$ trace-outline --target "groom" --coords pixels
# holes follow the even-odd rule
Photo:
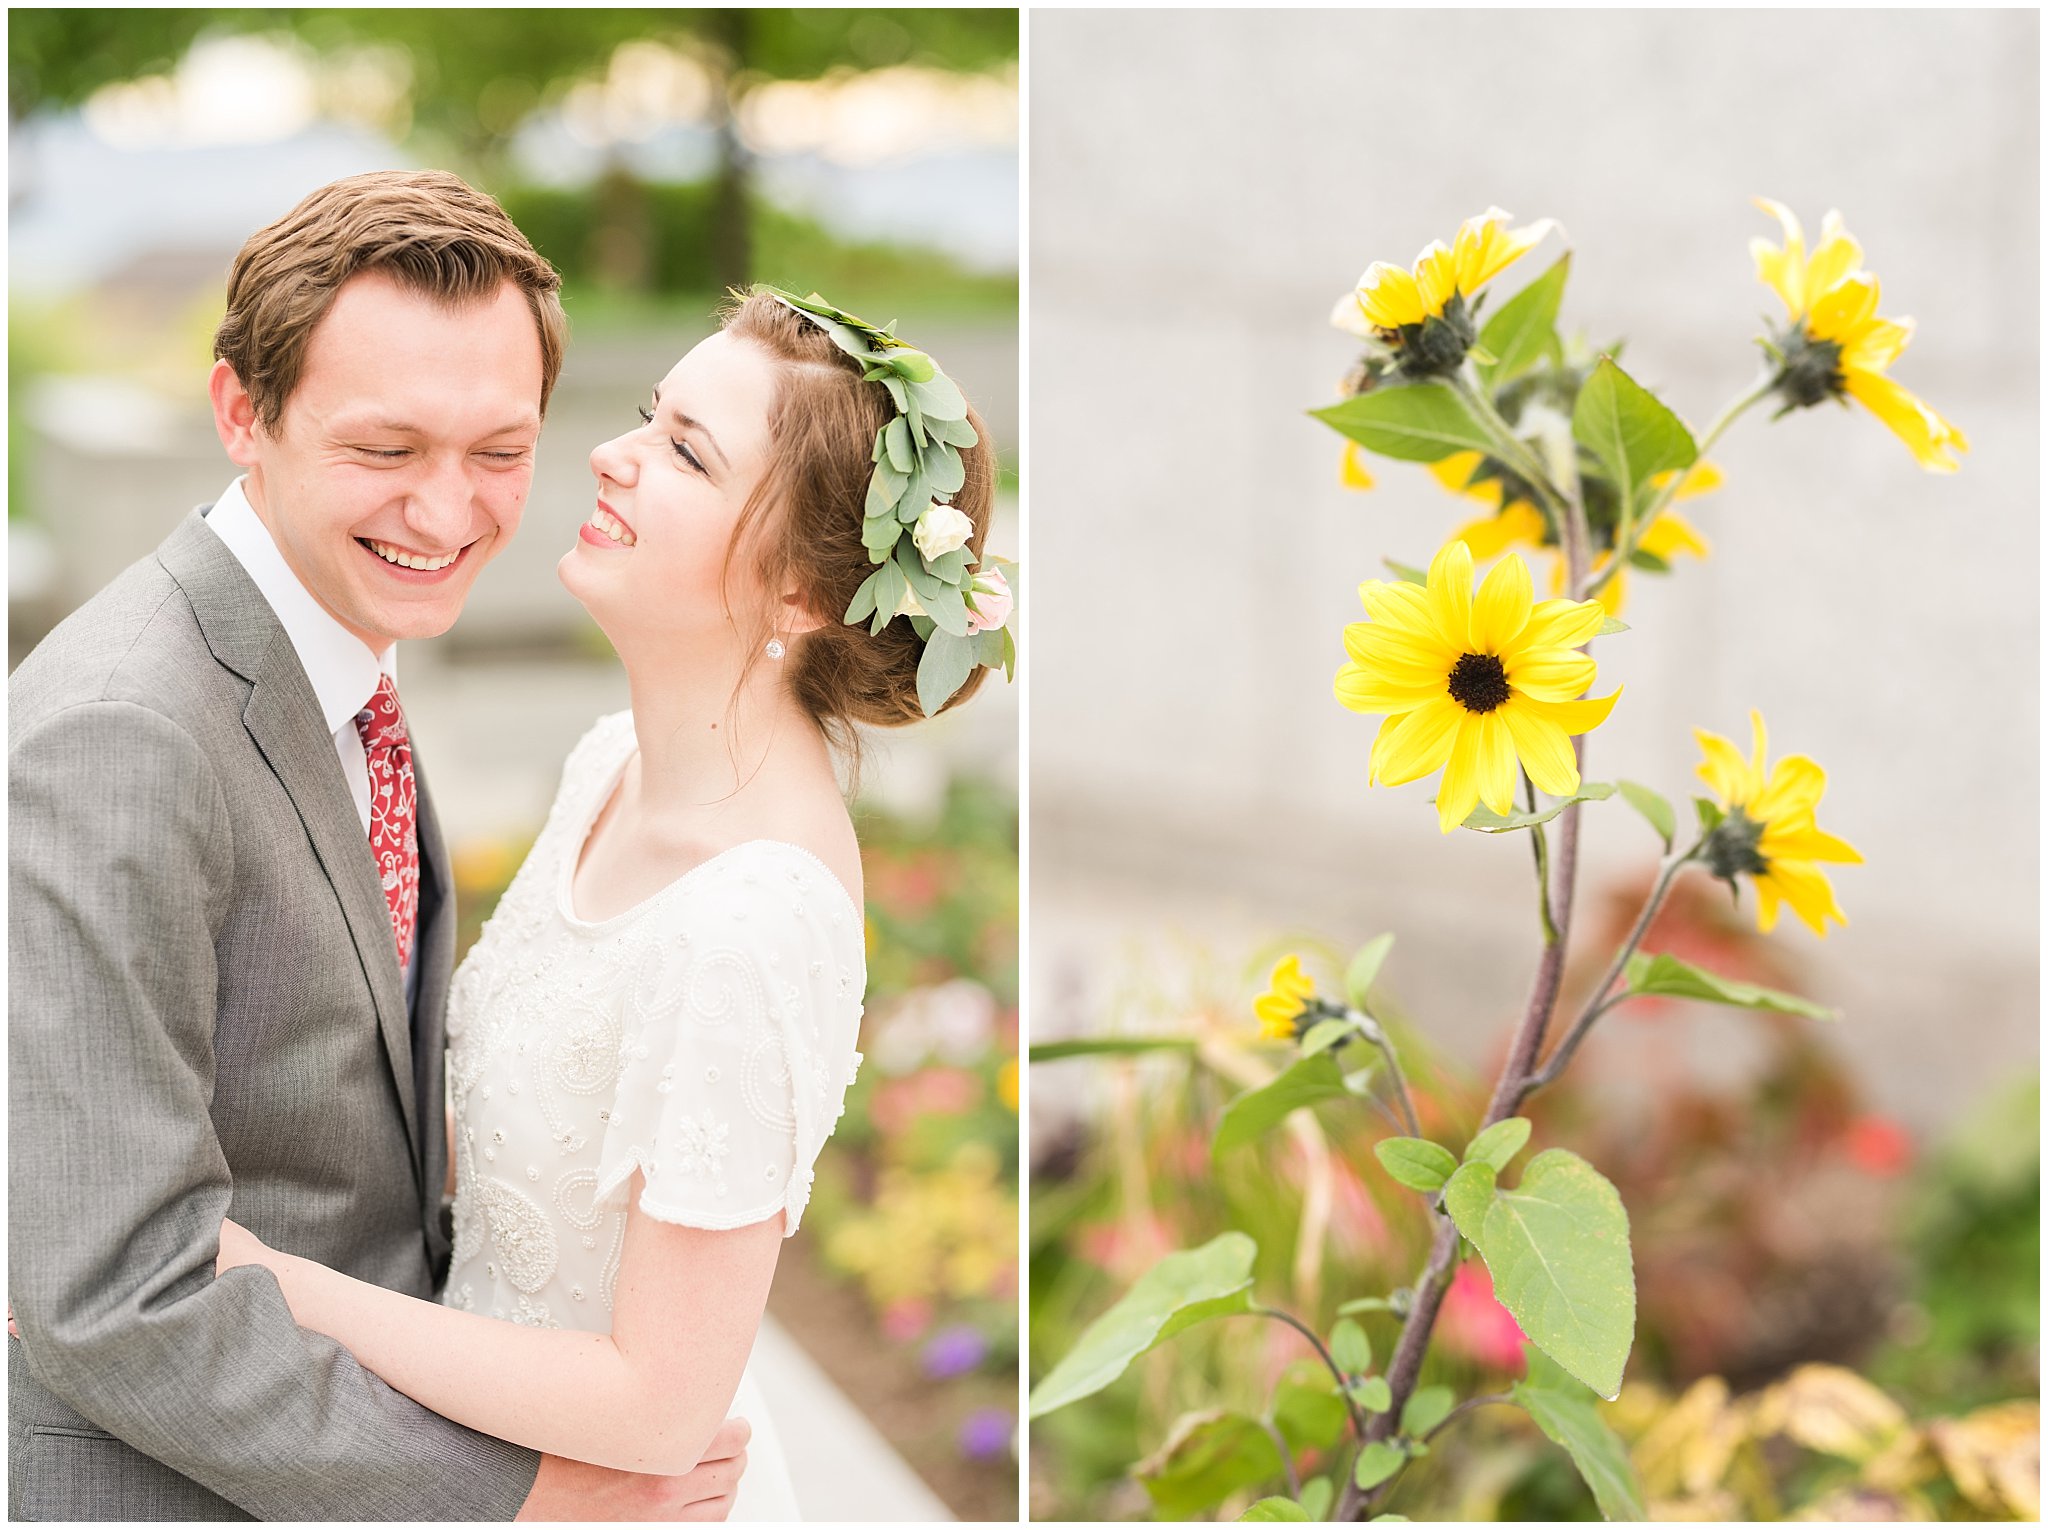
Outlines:
[[[517,531],[566,334],[555,272],[489,198],[446,173],[377,173],[330,184],[249,240],[235,262],[210,385],[217,430],[244,475],[53,631],[10,681],[10,1293],[21,1338],[9,1342],[10,1519],[722,1519],[744,1465],[745,1423],[730,1420],[697,1470],[673,1479],[614,1472],[545,1456],[466,1430],[390,1389],[331,1341],[297,1327],[271,1275],[252,1266],[213,1276],[221,1218],[230,1213],[270,1244],[425,1299],[451,1256],[439,1209],[447,1172],[442,1053],[455,924],[448,856],[397,694],[396,641],[446,631],[480,570]]]

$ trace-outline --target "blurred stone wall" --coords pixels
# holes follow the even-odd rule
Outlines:
[[[1476,508],[1445,496],[1419,467],[1383,462],[1370,495],[1338,486],[1339,439],[1303,411],[1330,401],[1356,350],[1326,314],[1371,259],[1402,262],[1490,204],[1562,221],[1575,256],[1564,319],[1600,344],[1626,335],[1628,366],[1699,428],[1756,374],[1758,316],[1780,310],[1753,274],[1747,240],[1776,230],[1749,197],[1784,200],[1815,230],[1839,206],[1884,286],[1883,312],[1920,322],[1896,374],[1960,425],[1975,445],[1957,476],[1931,475],[1861,409],[1745,418],[1714,453],[1728,487],[1686,507],[1714,551],[1665,580],[1633,576],[1630,633],[1600,643],[1601,690],[1626,688],[1611,721],[1590,739],[1589,777],[1641,779],[1682,803],[1694,787],[1694,725],[1747,741],[1747,709],[1763,709],[1777,752],[1811,752],[1831,773],[1821,821],[1868,857],[1835,878],[1853,925],[1821,944],[1788,917],[1775,943],[1846,1020],[1830,1035],[1857,1060],[1877,1104],[1925,1127],[1949,1118],[2038,1055],[2038,16],[2020,11],[1041,11],[1031,33],[1031,549],[1036,603],[1031,730],[1033,1027],[1040,1038],[1108,1023],[1133,981],[1170,983],[1205,942],[1234,961],[1290,928],[1352,944],[1386,928],[1402,932],[1390,975],[1419,1019],[1476,1064],[1519,1009],[1534,964],[1528,850],[1520,837],[1438,836],[1428,786],[1366,790],[1373,720],[1343,711],[1329,692],[1360,579],[1385,576],[1383,555],[1419,565]],[[1654,863],[1650,832],[1620,804],[1587,811],[1583,887],[1598,892]],[[1744,1053],[1752,1023],[1727,1011],[1690,1043],[1710,1072]],[[1500,282],[1508,293],[1555,258],[1556,237]]]

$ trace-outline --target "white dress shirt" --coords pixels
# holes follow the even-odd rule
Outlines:
[[[203,520],[237,558],[277,617],[301,662],[332,738],[341,769],[356,805],[367,847],[370,821],[370,784],[365,750],[354,720],[374,696],[385,674],[396,684],[396,643],[375,654],[315,600],[282,556],[273,537],[246,498],[243,478],[236,478],[208,511]],[[409,1001],[412,993],[414,961],[408,960],[405,976]]]

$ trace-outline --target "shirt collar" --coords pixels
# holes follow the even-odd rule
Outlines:
[[[390,645],[375,655],[363,641],[345,628],[315,599],[286,562],[270,532],[246,498],[243,478],[235,479],[203,519],[240,562],[277,617],[302,664],[330,732],[337,732],[361,711],[378,689],[381,674],[396,680],[396,643]]]

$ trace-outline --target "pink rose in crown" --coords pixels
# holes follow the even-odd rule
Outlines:
[[[1013,609],[1014,597],[1001,570],[992,567],[985,570],[977,570],[972,579],[968,631],[969,635],[1005,627]]]

